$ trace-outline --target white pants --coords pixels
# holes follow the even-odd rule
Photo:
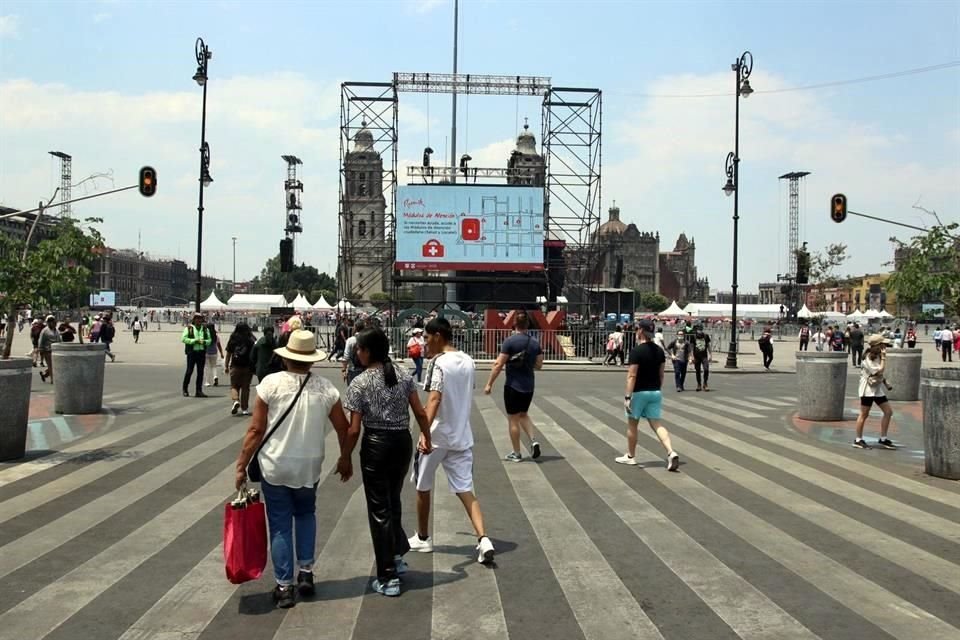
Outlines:
[[[206,362],[204,372],[204,383],[212,385],[215,377],[217,378],[217,372],[218,354],[206,354]]]

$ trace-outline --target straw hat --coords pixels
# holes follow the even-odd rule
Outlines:
[[[277,355],[286,359],[303,362],[316,362],[326,358],[326,353],[316,349],[316,338],[313,332],[302,330],[298,330],[291,333],[286,347],[282,347],[274,350]]]
[[[888,345],[890,344],[889,340],[885,338],[882,334],[872,334],[867,340],[868,345],[871,347],[881,345]]]
[[[301,330],[303,325],[302,320],[299,316],[293,316],[289,318],[288,323],[289,329],[292,331]]]

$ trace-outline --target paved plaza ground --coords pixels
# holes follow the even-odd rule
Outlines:
[[[0,465],[0,639],[181,640],[304,638],[375,639],[684,639],[960,639],[960,483],[930,478],[922,472],[921,406],[916,402],[893,402],[896,451],[852,449],[856,370],[849,370],[846,420],[816,424],[797,418],[797,387],[792,360],[795,342],[776,343],[775,374],[760,373],[759,354],[743,355],[744,373],[726,373],[718,362],[709,393],[696,393],[692,370],[684,394],[665,383],[665,421],[683,461],[677,474],[665,472],[661,449],[649,430],[641,430],[638,468],[614,464],[625,445],[622,403],[624,369],[556,365],[539,374],[532,414],[541,434],[544,456],[516,464],[501,461],[509,446],[501,396],[474,396],[475,482],[497,558],[492,568],[475,563],[475,539],[458,501],[438,476],[433,515],[434,554],[410,554],[403,596],[392,600],[369,592],[373,556],[360,478],[342,484],[328,474],[337,455],[332,435],[317,500],[317,596],[287,611],[272,608],[270,567],[262,580],[235,587],[225,580],[221,545],[223,505],[232,495],[233,465],[248,420],[230,416],[227,388],[210,388],[208,400],[181,397],[182,352],[176,331],[147,332],[136,346],[126,331],[118,332],[116,363],[106,363],[105,412],[95,416],[53,415],[50,386],[35,378],[27,459]],[[404,524],[413,532],[414,487],[406,485]],[[333,364],[315,369],[342,387]],[[924,366],[937,364],[931,344],[924,343]],[[878,418],[867,426],[867,441],[876,441]],[[25,336],[19,335],[14,353],[27,351]]]

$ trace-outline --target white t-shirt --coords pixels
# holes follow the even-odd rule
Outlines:
[[[136,331],[141,331],[142,329],[142,325],[140,321],[139,320],[135,320],[132,324],[132,329]]]
[[[320,376],[312,375],[296,404],[281,425],[265,444],[259,455],[259,460],[264,478],[271,484],[296,488],[311,487],[319,481],[324,457],[324,442],[328,429],[330,412],[341,396],[332,383]],[[282,371],[267,376],[255,387],[258,395],[268,406],[267,433],[290,405],[304,379],[304,375]]]
[[[431,426],[431,441],[434,447],[455,450],[466,450],[471,448],[474,443],[470,419],[474,386],[474,376],[475,368],[473,359],[462,351],[447,351],[431,360],[424,387],[427,392],[436,391],[443,393],[438,413]]]
[[[948,343],[952,344],[953,340],[954,340],[954,336],[953,332],[949,329],[943,329],[941,332],[941,343]]]

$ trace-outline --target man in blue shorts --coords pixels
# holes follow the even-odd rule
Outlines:
[[[680,460],[678,454],[673,450],[668,430],[661,424],[662,402],[661,388],[664,374],[665,360],[664,352],[654,341],[654,324],[648,320],[641,320],[637,326],[637,345],[631,350],[625,389],[624,406],[628,422],[627,437],[627,453],[615,459],[617,463],[628,465],[638,465],[635,457],[639,420],[645,417],[667,453],[666,466],[668,471],[678,470]]]

